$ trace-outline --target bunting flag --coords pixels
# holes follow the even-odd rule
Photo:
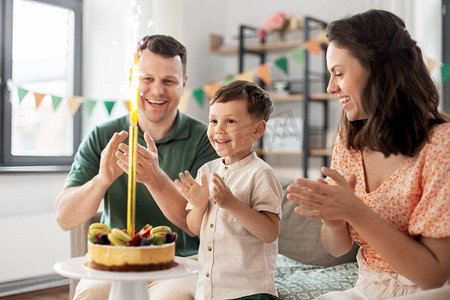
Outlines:
[[[124,104],[128,112],[130,113],[132,109],[132,105],[131,100],[126,100],[125,99]]]
[[[199,88],[197,89],[193,91],[192,90],[192,94],[196,99],[200,106],[203,106],[204,90],[201,88]]]
[[[189,99],[191,95],[185,91],[185,92],[181,97],[180,102],[178,106],[179,110],[184,113],[188,112],[187,111],[187,110]]]
[[[445,83],[450,77],[450,65],[448,65],[442,64],[441,69],[441,79],[442,83]]]
[[[439,68],[439,63],[436,61],[429,58],[426,58],[426,63],[429,74],[430,73],[436,69],[438,66]]]
[[[19,102],[20,104],[24,98],[28,93],[29,91],[20,87],[17,87],[17,90]]]
[[[245,80],[251,82],[255,82],[255,75],[259,78],[269,87],[272,83],[272,78],[271,69],[273,65],[278,68],[283,72],[288,75],[289,71],[289,57],[303,67],[305,64],[305,50],[316,55],[320,55],[322,51],[321,44],[327,43],[326,34],[323,32],[317,39],[313,39],[306,41],[303,45],[293,49],[282,56],[261,65],[254,69],[237,74],[231,74],[220,80],[208,83],[203,86],[191,91],[186,90],[180,99],[179,108],[181,112],[186,112],[190,98],[194,97],[199,106],[203,106],[204,97],[211,99],[215,92],[221,87],[235,80]],[[67,99],[67,103],[71,114],[74,116],[82,104],[86,111],[88,116],[91,116],[94,109],[99,101],[102,101],[109,117],[118,101],[123,102],[129,113],[131,109],[131,101],[127,100],[115,100],[111,99],[105,100],[100,100],[84,98],[80,96],[68,96],[62,97],[54,95],[30,91],[22,87],[16,85],[9,79],[7,83],[10,90],[15,87],[17,91],[17,96],[20,104],[29,92],[34,94],[36,110],[46,98],[47,94],[50,96],[54,112],[58,108],[63,101],[63,99]],[[431,73],[439,67],[440,68],[441,82],[443,84],[450,79],[450,65],[441,63],[429,58],[424,57],[429,72]]]
[[[288,74],[288,60],[286,56],[282,56],[274,61],[274,65],[276,66],[286,74]]]
[[[114,101],[109,100],[107,101],[103,101],[105,107],[106,107],[108,114],[109,115],[111,115],[111,112],[115,105],[116,101],[112,100]]]
[[[35,106],[37,109],[40,105],[43,99],[46,95],[44,94],[39,93],[35,92],[34,91],[35,102]]]
[[[235,76],[233,75],[229,75],[227,76],[223,79],[222,84],[223,86],[227,85],[232,82],[235,81]]]
[[[70,111],[73,117],[75,115],[79,108],[82,102],[82,101],[81,97],[77,96],[73,96],[68,98],[67,97],[67,102],[69,106]]]
[[[304,45],[304,48],[308,51],[318,56],[320,56],[321,52],[321,45],[318,39],[311,39],[307,41],[306,41]]]
[[[207,84],[203,87],[206,94],[209,100],[210,99],[211,99],[216,91],[221,87],[222,87],[222,84],[218,82],[212,82]]]
[[[62,101],[63,99],[62,97],[51,95],[51,98],[53,106],[54,111],[56,111],[56,110]]]
[[[91,116],[93,110],[97,103],[97,101],[90,99],[85,99],[83,102],[83,104],[88,116]]]
[[[271,67],[269,63],[266,63],[256,68],[256,73],[259,78],[267,85],[270,86],[272,82],[270,67]]]
[[[236,75],[236,79],[241,80],[249,81],[250,82],[254,82],[254,73],[250,71],[246,72],[244,72]]]
[[[303,67],[304,65],[305,67],[305,53],[303,48],[299,47],[298,47],[293,50],[287,53],[291,57]]]
[[[317,35],[317,39],[320,43],[328,45],[329,43],[329,41],[326,35],[326,30],[324,30],[319,34]]]

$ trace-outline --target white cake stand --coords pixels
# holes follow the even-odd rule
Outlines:
[[[62,261],[55,264],[54,269],[57,273],[63,276],[78,279],[82,278],[89,279],[93,279],[109,281],[112,283],[110,293],[109,300],[121,300],[125,299],[148,300],[147,280],[157,280],[188,276],[198,273],[201,265],[195,260],[176,256],[175,261],[178,265],[170,269],[158,271],[144,272],[116,272],[96,270],[89,268],[85,265],[87,261],[87,256],[83,256]]]

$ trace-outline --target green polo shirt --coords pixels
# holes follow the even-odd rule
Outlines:
[[[195,177],[199,168],[205,163],[218,157],[207,137],[207,125],[182,113],[178,113],[174,126],[168,134],[156,143],[158,151],[159,165],[171,179],[175,180],[180,172],[187,170]],[[129,116],[127,115],[98,126],[94,128],[81,144],[76,155],[65,184],[67,186],[81,186],[98,174],[101,153],[115,132],[129,131]],[[169,226],[178,233],[176,249],[176,255],[185,256],[197,254],[199,243],[198,237],[190,237],[170,222],[163,214],[146,187],[142,183],[137,183],[136,192],[136,208],[135,225],[137,231],[146,224],[150,224],[154,226],[165,225]],[[112,228],[127,229],[127,193],[128,175],[124,172],[111,186],[107,191],[103,200],[104,207],[101,221]],[[146,143],[142,133],[139,129],[138,138],[138,143],[146,148]],[[127,138],[124,143],[129,143]]]

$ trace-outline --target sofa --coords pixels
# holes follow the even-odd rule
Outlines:
[[[278,256],[275,282],[280,299],[312,299],[329,291],[349,289],[356,283],[358,269],[356,261],[357,246],[345,256],[336,258],[327,253],[321,244],[320,237],[321,221],[300,216],[294,212],[296,204],[286,199],[286,189],[293,181],[287,178],[279,178],[284,191],[284,197],[282,205],[282,218],[279,239],[279,252]],[[78,257],[86,254],[87,248],[87,233],[89,224],[99,221],[101,213],[97,213],[93,218],[71,231],[71,257]],[[71,278],[70,287],[71,300],[78,280]]]
[[[356,281],[358,272],[358,266],[356,262],[356,255],[358,247],[355,245],[350,252],[343,256],[336,258],[329,254],[322,246],[320,236],[321,221],[317,219],[307,218],[297,214],[293,209],[298,205],[286,199],[286,192],[287,186],[294,182],[290,179],[286,178],[279,178],[284,191],[284,196],[282,204],[282,219],[280,227],[279,241],[279,251],[275,279],[279,299],[287,299],[291,300],[302,299],[313,299],[318,296],[330,291],[345,290],[353,287]]]
[[[280,299],[312,299],[328,291],[348,289],[355,284],[357,276],[356,247],[345,256],[336,258],[327,253],[320,243],[320,233],[321,221],[300,216],[294,212],[295,203],[286,199],[286,187],[293,182],[290,178],[279,178],[285,192],[282,207],[282,218],[279,239],[279,250],[275,280]],[[71,257],[77,257],[87,254],[87,233],[89,224],[100,221],[100,213],[98,213],[87,222],[70,231],[71,247]],[[78,280],[70,279],[70,298],[71,300]]]
[[[279,178],[284,191],[284,196],[282,204],[282,218],[279,239],[279,251],[275,279],[279,299],[292,300],[304,300],[313,299],[320,295],[332,291],[345,290],[355,286],[358,274],[358,266],[356,262],[356,255],[358,248],[355,244],[350,252],[339,258],[332,257],[323,247],[320,240],[320,234],[321,220],[306,218],[295,213],[296,204],[286,199],[286,190],[288,185],[293,183],[293,179]],[[87,254],[87,235],[89,224],[100,221],[100,213],[98,213],[88,221],[74,229],[70,232],[71,246],[71,257],[77,257]],[[424,299],[443,300],[450,300],[450,284],[440,288],[425,291],[419,294],[390,298],[398,300],[420,300]],[[71,300],[78,280],[70,279],[70,298]]]

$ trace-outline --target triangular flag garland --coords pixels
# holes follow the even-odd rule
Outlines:
[[[236,80],[234,75],[229,75],[225,77],[222,81],[222,86],[228,85],[230,83]]]
[[[125,103],[124,104],[129,114],[131,112],[132,108],[132,104],[131,100],[127,100],[123,102]]]
[[[211,82],[213,83],[209,83],[204,86],[204,90],[208,98],[211,99],[216,91],[221,87],[222,87],[222,84],[219,82]]]
[[[288,74],[288,60],[286,56],[282,56],[274,61],[274,65],[276,66],[286,74]]]
[[[43,99],[46,95],[44,94],[39,93],[35,92],[34,91],[35,102],[35,106],[37,109],[40,105]]]
[[[307,51],[312,53],[318,56],[321,54],[321,44],[319,40],[315,39],[312,39],[305,42],[304,47]]]
[[[429,73],[433,72],[437,67],[439,67],[440,64],[436,61],[433,60],[429,58],[426,58],[426,65]]]
[[[97,103],[97,101],[90,99],[85,99],[83,102],[83,104],[86,110],[88,116],[91,116],[93,110]]]
[[[77,96],[71,96],[73,97],[69,97],[67,100],[71,114],[74,116],[78,110],[82,102],[82,101],[81,97]]]
[[[257,68],[256,71],[257,76],[267,85],[269,86],[272,84],[271,71],[270,73],[271,64],[269,63],[265,63]]]
[[[193,91],[192,90],[192,94],[196,99],[200,106],[203,106],[204,91],[203,88],[199,88],[197,89]]]
[[[190,94],[188,93],[184,93],[181,97],[180,102],[178,106],[179,110],[184,113],[188,112],[187,111],[188,101],[190,97]]]
[[[305,52],[303,48],[299,47],[298,47],[293,50],[289,52],[288,53],[289,56],[293,58],[296,62],[300,64],[301,67],[305,66]]]
[[[236,75],[236,79],[239,80],[243,80],[251,82],[254,82],[254,73],[251,71],[247,71],[249,72],[244,72]]]
[[[56,110],[61,103],[63,99],[62,97],[52,95],[51,98],[53,106],[54,111],[56,111]]]
[[[445,65],[444,63],[441,67],[441,79],[444,84],[450,77],[450,65]]]
[[[108,100],[110,101],[104,101],[104,105],[106,108],[109,116],[110,114],[111,116],[111,112],[115,105],[116,101],[112,100]]]
[[[20,104],[24,98],[28,93],[28,90],[24,89],[20,87],[17,87],[17,90],[19,102]]]
[[[235,80],[244,80],[254,82],[255,76],[261,79],[265,84],[270,86],[272,82],[271,66],[275,66],[287,75],[289,72],[288,56],[296,62],[303,68],[305,64],[305,50],[315,55],[320,55],[322,50],[321,44],[324,42],[320,36],[318,39],[311,39],[307,41],[301,46],[295,48],[284,55],[250,70],[237,74],[232,74],[227,76],[221,80],[208,83],[203,86],[190,91],[186,90],[180,101],[179,109],[184,112],[187,110],[187,106],[190,98],[194,97],[199,105],[203,106],[204,97],[212,98],[213,94],[221,87]],[[88,116],[91,116],[96,105],[99,101],[103,102],[109,116],[110,116],[114,107],[117,102],[123,102],[128,111],[130,111],[130,100],[101,100],[89,99],[78,96],[70,96],[64,97],[53,95],[49,95],[55,112],[65,98],[71,114],[74,115],[82,104],[85,108]],[[450,65],[444,64],[433,60],[429,58],[425,58],[427,67],[430,73],[440,66],[441,83],[443,84],[450,79]],[[36,110],[39,107],[47,94],[29,91],[28,89],[16,85],[18,99],[20,104],[29,92],[34,94]],[[9,79],[8,86],[10,89],[15,86]]]

